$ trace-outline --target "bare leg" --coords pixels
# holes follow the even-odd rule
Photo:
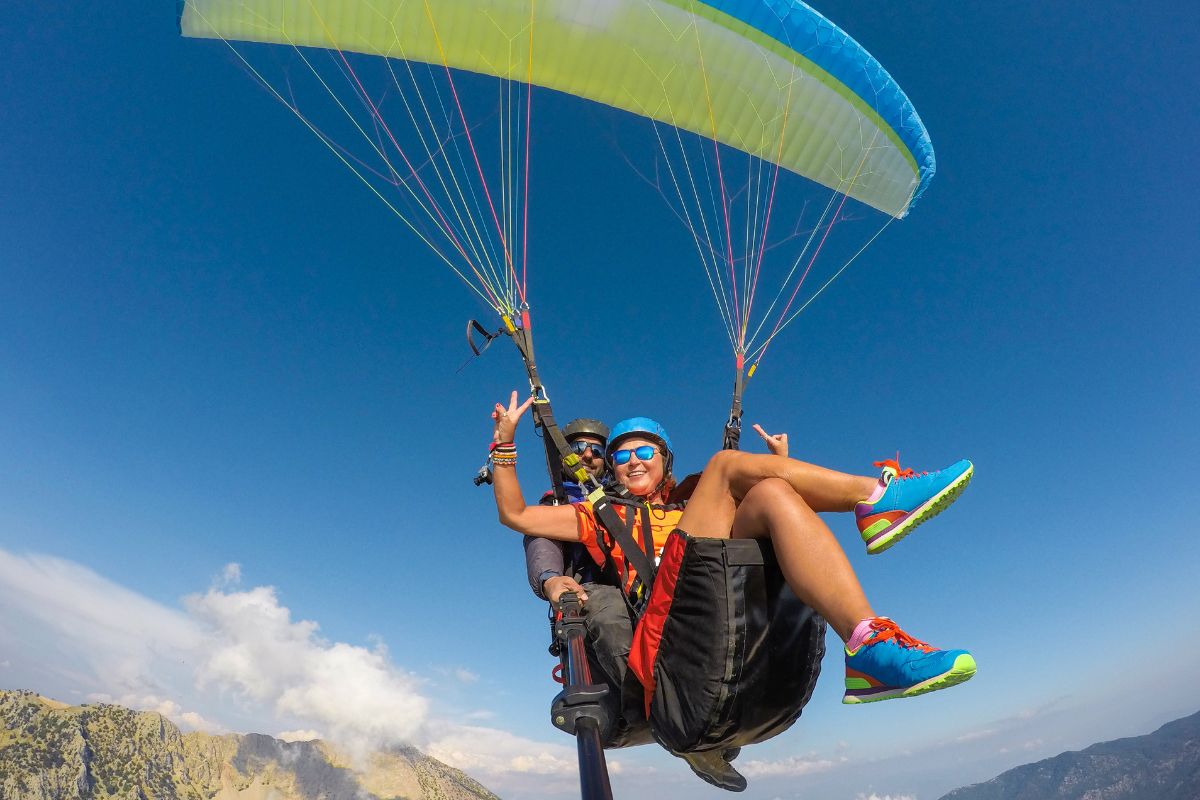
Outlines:
[[[877,478],[850,475],[792,459],[771,455],[752,454],[735,451],[722,451],[713,456],[708,463],[689,501],[680,524],[687,531],[689,516],[703,521],[694,527],[722,537],[732,526],[736,507],[756,484],[767,479],[777,479],[786,483],[804,502],[812,512],[852,511],[856,503],[869,497],[877,485]]]
[[[732,528],[732,538],[770,538],[785,578],[796,595],[824,617],[844,641],[848,640],[858,622],[875,615],[848,560],[833,534],[820,518],[786,482],[780,479],[766,479],[755,485],[738,506]],[[682,529],[702,537],[705,532],[698,528],[694,531],[681,524]]]

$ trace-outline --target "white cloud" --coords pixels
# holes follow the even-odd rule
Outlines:
[[[489,710],[480,709],[468,712],[462,715],[462,719],[473,722],[481,722],[493,720],[497,717],[496,712]]]
[[[886,794],[882,795],[873,792],[869,794],[860,793],[856,796],[856,800],[917,800],[916,795],[907,794],[897,795]]]
[[[186,726],[220,732],[224,727],[192,708],[201,703],[210,708],[231,691],[244,702],[239,712],[269,730],[282,718],[327,731],[332,739],[353,750],[417,741],[428,716],[429,701],[421,694],[418,680],[394,666],[381,642],[369,648],[322,639],[316,622],[293,619],[271,586],[233,592],[216,587],[185,599],[185,611],[174,610],[118,585],[76,563],[41,555],[16,555],[0,549],[0,607],[5,609],[5,626],[0,629],[0,651],[25,652],[30,659],[50,668],[65,693],[77,688],[92,692],[95,699],[159,712]],[[241,570],[227,565],[222,576],[236,579]]]
[[[258,587],[242,592],[225,592],[215,589],[185,598],[185,605],[208,635],[207,653],[196,674],[202,687],[211,684],[234,689],[257,701],[271,704],[279,714],[318,723],[333,740],[357,752],[402,742],[414,742],[428,717],[429,701],[419,692],[417,679],[393,666],[382,643],[372,649],[321,639],[317,623],[308,620],[292,621],[289,609],[280,604],[274,587]]]
[[[954,742],[963,743],[974,741],[992,736],[998,732],[993,728],[985,728],[968,732],[955,737]]]
[[[774,761],[758,760],[738,760],[738,770],[748,777],[789,777],[827,771],[847,762],[848,758],[844,756],[831,759],[818,757],[813,753],[806,756],[795,756]]]
[[[217,585],[227,587],[239,585],[242,579],[240,563],[232,562],[225,565]]]
[[[115,697],[107,693],[98,692],[87,694],[87,700],[92,702],[118,705],[137,710],[155,712],[173,721],[184,730],[202,730],[206,732],[218,734],[225,733],[229,730],[219,723],[206,718],[197,712],[183,709],[177,702],[154,695],[127,694]]]
[[[275,738],[288,742],[298,742],[318,740],[323,738],[321,734],[314,730],[292,730],[288,731],[282,731],[276,734]]]
[[[937,751],[953,745],[967,745],[991,738],[997,740],[989,745],[992,750],[1003,753],[1019,749],[1034,749],[1019,743],[1026,739],[1035,731],[1047,724],[1047,720],[1062,712],[1067,698],[1059,695],[1036,707],[1020,709],[1005,716],[982,721],[980,726],[955,735],[934,746]]]
[[[512,773],[576,777],[578,768],[575,747],[534,741],[497,729],[469,726],[445,726],[426,747],[426,752],[431,756],[474,775],[481,774],[500,775]]]
[[[564,744],[536,741],[493,728],[433,723],[434,734],[423,750],[431,756],[466,772],[502,796],[515,795],[542,798],[578,796],[579,784],[577,752],[574,740],[560,735]],[[610,774],[617,777],[625,771],[621,761],[611,759],[610,752],[608,764]]]
[[[456,668],[454,671],[454,675],[456,679],[465,684],[470,684],[477,683],[481,677],[477,674],[464,668]]]
[[[208,719],[196,712],[192,711],[186,711],[181,713],[176,721],[180,723],[183,730],[193,730],[219,734],[228,732],[227,728],[216,722]]]
[[[1,643],[12,653],[20,646],[43,647],[59,657],[46,659],[62,677],[91,681],[82,688],[119,694],[160,694],[160,681],[171,680],[179,654],[191,654],[203,645],[199,629],[187,616],[107,580],[81,565],[53,557],[37,555],[18,556],[0,549],[0,607],[6,608],[6,628],[18,641]]]

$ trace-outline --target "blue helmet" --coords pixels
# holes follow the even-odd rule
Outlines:
[[[664,477],[670,476],[673,459],[673,447],[670,439],[664,427],[654,420],[646,417],[632,417],[616,423],[611,429],[606,448],[606,459],[610,459],[620,441],[631,436],[639,436],[659,443],[664,451]]]

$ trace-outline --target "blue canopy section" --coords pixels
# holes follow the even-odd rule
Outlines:
[[[890,126],[911,153],[920,173],[920,181],[912,199],[913,204],[926,189],[936,170],[935,156],[929,134],[911,101],[884,67],[848,34],[814,9],[799,0],[698,0],[758,30],[808,59],[854,92]]]

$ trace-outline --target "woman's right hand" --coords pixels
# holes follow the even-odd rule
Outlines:
[[[494,424],[494,430],[493,441],[499,443],[510,443],[514,441],[515,431],[520,418],[530,406],[535,398],[531,396],[518,406],[518,393],[515,389],[511,395],[510,401],[507,408],[500,403],[496,404],[491,414]]]

